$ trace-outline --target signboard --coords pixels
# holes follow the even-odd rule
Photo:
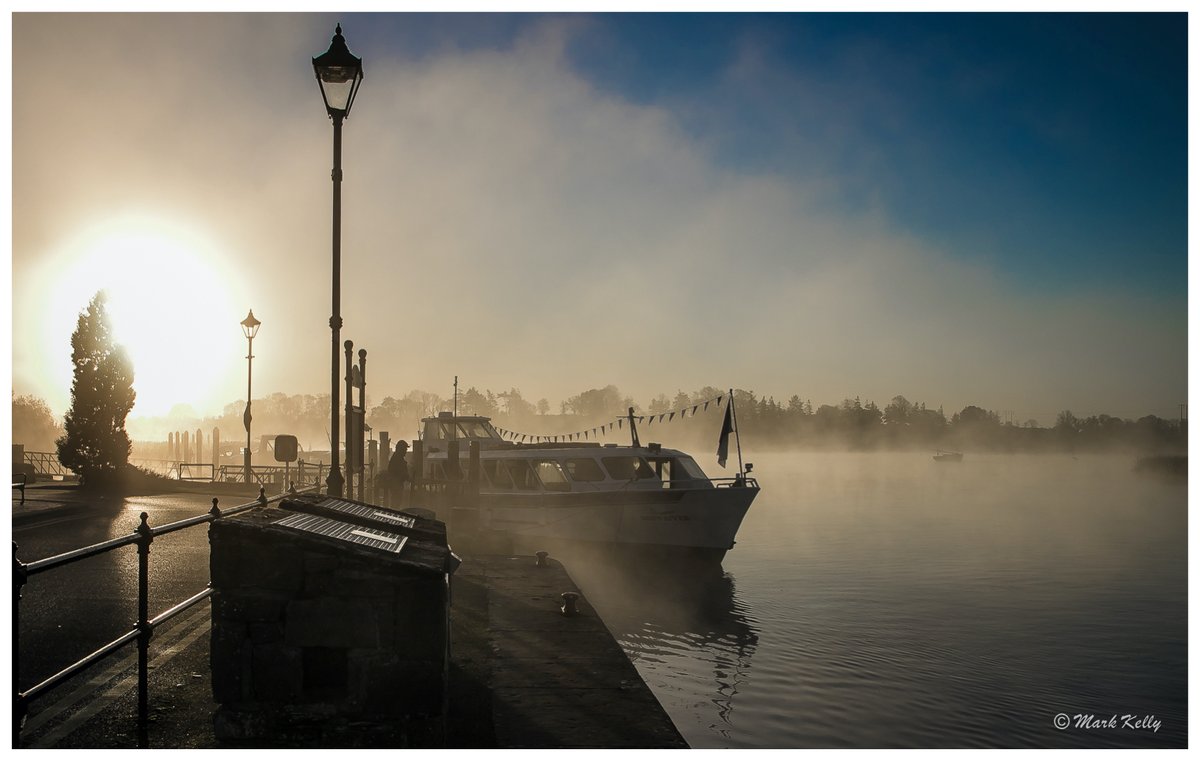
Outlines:
[[[274,450],[275,461],[288,463],[296,461],[298,456],[298,442],[296,437],[292,435],[279,435],[275,437]]]

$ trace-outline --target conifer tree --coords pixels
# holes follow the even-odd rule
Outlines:
[[[107,484],[127,464],[130,451],[130,440],[125,428],[125,420],[135,401],[132,364],[123,348],[114,343],[104,292],[100,290],[79,317],[77,327],[71,338],[74,375],[71,392],[71,406],[64,419],[65,434],[57,441],[58,456],[64,466],[81,476],[85,484]]]

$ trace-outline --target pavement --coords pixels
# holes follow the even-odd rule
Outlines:
[[[580,592],[561,563],[553,559],[541,568],[531,556],[466,554],[452,584],[451,653],[446,748],[687,748],[686,743],[590,604],[580,594],[575,617],[562,615],[563,592]],[[212,698],[209,639],[212,612],[206,600],[157,630],[151,644],[149,682],[150,715],[145,737],[149,748],[229,748],[215,739],[212,717],[217,707]],[[31,704],[20,748],[138,748],[136,650],[132,647]],[[13,524],[97,509],[95,498],[76,488],[56,483],[28,486],[25,505],[13,504]],[[286,737],[274,747],[288,747]]]

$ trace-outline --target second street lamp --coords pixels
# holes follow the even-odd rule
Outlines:
[[[245,482],[249,485],[252,481],[251,444],[251,437],[250,430],[252,417],[251,412],[252,364],[252,342],[259,329],[261,322],[254,317],[251,309],[248,315],[241,323],[244,334],[248,341],[248,373],[247,402],[244,414],[244,423],[247,434],[247,443],[244,455],[244,474]]]
[[[334,125],[333,148],[332,280],[332,314],[330,321],[332,336],[331,371],[331,465],[327,483],[327,494],[341,498],[344,483],[339,464],[339,341],[342,322],[340,311],[340,263],[341,169],[341,132],[343,120],[348,116],[363,77],[362,60],[352,55],[348,49],[339,24],[327,52],[312,59],[314,70],[328,114]]]

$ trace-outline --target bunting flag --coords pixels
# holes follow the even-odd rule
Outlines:
[[[733,431],[732,416],[732,399],[731,403],[727,406],[718,443],[717,452],[717,458],[719,466],[725,468],[728,454],[728,441],[730,433]]]
[[[719,409],[727,394],[723,394],[713,399],[698,401],[689,408],[685,406],[681,409],[641,415],[624,416],[592,428],[566,434],[552,435],[544,435],[523,434],[496,426],[497,432],[513,441],[522,443],[543,442],[563,443],[588,440],[589,436],[597,440],[615,429],[623,429],[623,424],[626,419],[646,424],[672,422],[677,414],[682,419],[694,418],[702,411],[706,412],[715,401]]]

